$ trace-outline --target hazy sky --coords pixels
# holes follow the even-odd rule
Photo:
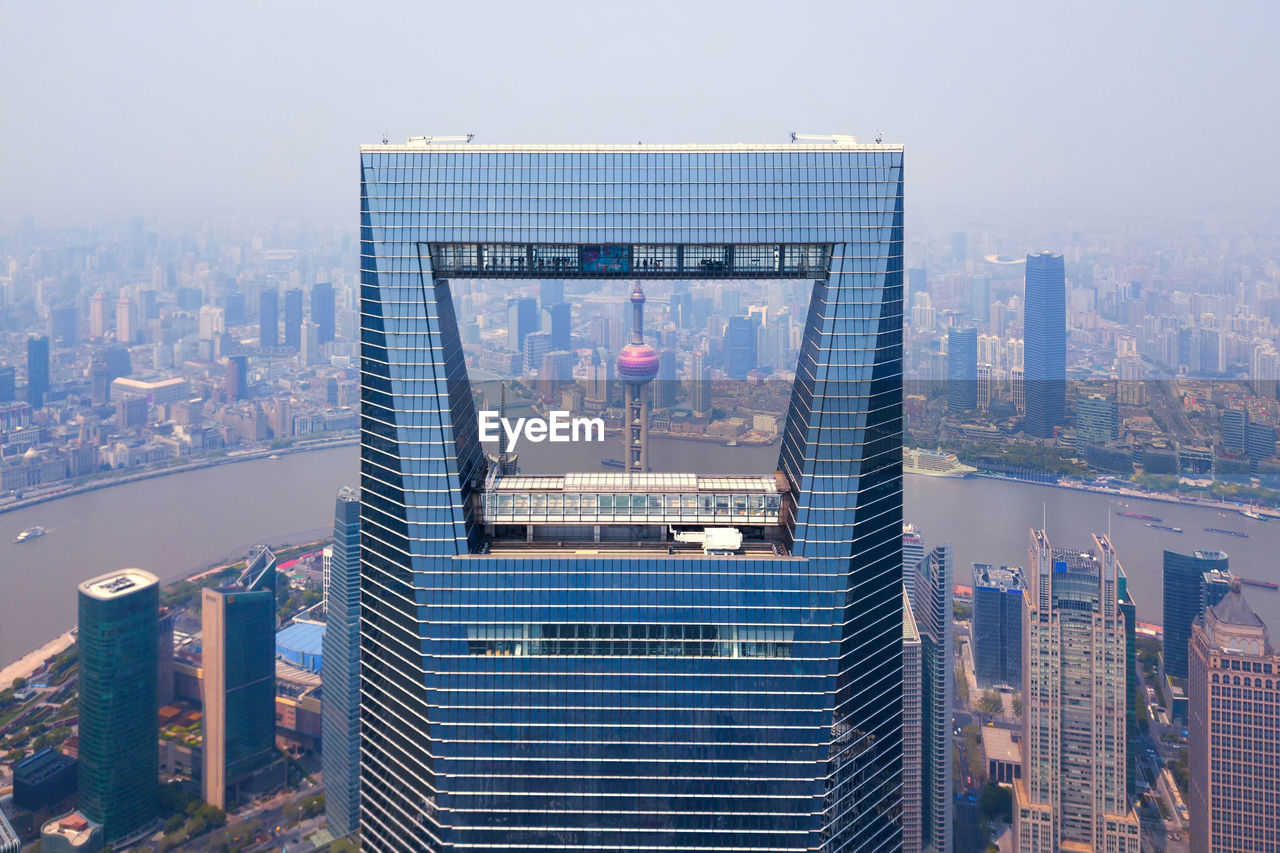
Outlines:
[[[785,141],[788,131],[849,132],[906,144],[908,210],[923,217],[996,222],[1044,218],[1048,222],[1276,216],[1279,200],[1280,2],[1146,2],[1100,3],[738,2],[308,3],[28,3],[0,2],[0,221],[32,216],[48,225],[135,214],[191,219],[214,213],[301,217],[325,223],[355,220],[358,188],[357,145],[381,137],[474,132],[481,142],[648,142]]]

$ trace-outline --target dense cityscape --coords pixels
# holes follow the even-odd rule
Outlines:
[[[1274,730],[1271,645],[1246,596],[1272,596],[1268,567],[1235,565],[1192,533],[1163,552],[1162,619],[1139,622],[1121,559],[1103,530],[1031,531],[1025,565],[956,564],[952,548],[913,524],[909,505],[900,548],[903,665],[900,828],[903,850],[1053,850],[1073,833],[1099,850],[1226,850],[1220,832],[1271,843],[1268,763]],[[332,539],[253,549],[242,558],[164,586],[146,569],[121,569],[80,585],[79,629],[8,669],[0,698],[12,836],[48,849],[315,849],[360,843],[360,491],[344,487],[337,497]],[[906,476],[1003,479],[1231,509],[1217,534],[1242,537],[1273,513],[1277,421],[1274,311],[1280,307],[1280,267],[1234,253],[1231,266],[1191,252],[1150,260],[1143,246],[1083,244],[1010,258],[999,241],[954,232],[944,241],[915,241],[903,279]],[[662,438],[746,449],[780,447],[805,342],[806,271],[831,266],[830,251],[814,246],[484,246],[432,259],[455,276],[450,297],[476,409],[599,416],[608,438],[581,462],[616,490],[650,492],[642,510],[621,495],[587,513],[572,475],[552,480],[565,496],[532,498],[545,476],[520,474],[543,448],[488,445],[486,482],[474,481],[487,552],[508,549],[503,537],[565,537],[585,520],[630,549],[700,547],[705,554],[795,553],[776,526],[797,498],[769,477],[678,485],[648,448]],[[85,233],[24,227],[4,236],[4,507],[11,510],[129,479],[356,442],[358,419],[358,261],[351,238],[272,230],[271,238],[155,233],[138,217],[122,228]],[[470,654],[802,657],[795,629],[702,628],[649,636],[542,624],[469,627]],[[1223,771],[1204,743],[1227,722],[1250,721],[1234,740],[1232,809],[1214,806]],[[1221,717],[1218,685],[1251,670],[1236,716]],[[635,522],[689,499],[675,536]],[[1115,511],[1172,537],[1185,532],[1146,512]],[[43,528],[26,528],[13,547],[40,547]],[[608,279],[647,272],[629,296]],[[549,501],[535,522],[528,501]]]
[[[1275,119],[1243,81],[1274,79],[1280,10],[1244,2],[1230,10],[960,7],[708,0],[695,4],[403,4],[355,9],[236,5],[201,9],[5,9],[6,132],[0,135],[0,616],[0,853],[482,853],[1278,853],[1280,834],[1280,596],[1280,175],[1268,146]]]

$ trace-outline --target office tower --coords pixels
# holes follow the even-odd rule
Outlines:
[[[586,369],[584,395],[585,402],[590,409],[597,410],[602,409],[607,406],[610,400],[609,375],[610,363],[602,352],[602,348],[597,348],[592,350]]]
[[[678,388],[677,381],[676,353],[670,349],[664,349],[659,352],[659,367],[656,381],[653,386],[653,392],[654,408],[659,409],[670,409],[676,405]]]
[[[225,314],[224,309],[211,305],[202,305],[198,317],[198,335],[201,340],[214,340],[224,332],[226,327]]]
[[[1031,531],[1023,615],[1023,774],[1014,784],[1014,830],[1017,853],[1057,853],[1062,849],[1105,853],[1134,853],[1139,850],[1139,821],[1126,796],[1129,753],[1128,710],[1132,700],[1127,673],[1129,654],[1127,619],[1119,599],[1124,572],[1107,536],[1094,534],[1092,548],[1053,547],[1043,529]]]
[[[990,277],[983,275],[972,276],[970,283],[970,301],[969,314],[971,319],[977,322],[988,323],[991,318]]]
[[[279,305],[278,294],[274,289],[261,292],[259,299],[259,336],[260,346],[267,348],[274,348],[279,346]]]
[[[205,801],[223,810],[240,799],[240,790],[267,786],[275,758],[275,631],[276,627],[275,556],[268,548],[259,545],[251,552],[247,566],[235,583],[202,590],[203,679],[202,683],[204,722],[202,794]]]
[[[176,303],[180,309],[197,312],[204,301],[204,294],[200,287],[180,287],[175,290]]]
[[[694,320],[693,297],[691,293],[686,290],[672,293],[670,301],[670,319],[679,329],[690,329],[694,327]],[[687,289],[687,283],[676,282],[677,286],[683,283]]]
[[[220,295],[217,300],[217,307],[222,308],[226,326],[235,326],[245,323],[245,294],[237,290]]]
[[[1043,252],[1027,255],[1024,292],[1024,393],[1026,404],[1024,431],[1032,437],[1052,438],[1055,428],[1065,423],[1066,329],[1065,298],[1065,269],[1062,256]]]
[[[977,399],[977,331],[971,327],[951,327],[948,332],[947,373],[947,405],[949,411],[962,411],[976,409]]]
[[[529,334],[539,331],[539,316],[536,299],[530,297],[519,297],[508,300],[508,330],[507,349],[521,354],[524,350],[524,339]]]
[[[927,277],[927,271],[923,268],[913,268],[907,271],[908,279],[907,296],[912,300],[912,304],[915,305],[915,299],[918,294],[928,294]],[[913,318],[913,325],[916,323]]]
[[[158,708],[173,702],[175,694],[175,677],[174,636],[176,613],[163,606],[158,615],[157,704]]]
[[[9,402],[16,400],[16,368],[12,365],[4,365],[0,367],[0,403]]]
[[[524,336],[522,355],[522,370],[523,374],[532,378],[538,371],[546,354],[551,351],[551,334],[547,332],[532,332]]]
[[[1242,409],[1226,409],[1221,416],[1220,441],[1223,448],[1231,452],[1244,453],[1246,445],[1246,427],[1248,422],[1247,413]]]
[[[1246,425],[1246,444],[1245,451],[1250,463],[1251,472],[1256,471],[1256,467],[1259,462],[1270,459],[1275,456],[1276,444],[1276,430],[1274,425],[1250,421]]]
[[[301,349],[301,342],[303,318],[303,291],[299,288],[290,288],[285,290],[284,295],[284,347],[296,351]]]
[[[758,320],[756,316],[733,316],[728,319],[725,330],[724,349],[728,377],[735,379],[745,379],[747,374],[757,366],[757,338]]]
[[[974,563],[973,580],[972,650],[976,679],[980,687],[988,688],[998,685],[1009,685],[1020,689],[1022,677],[1022,627],[1025,581],[1021,568]]]
[[[1267,627],[1247,603],[1236,578],[1226,596],[1197,619],[1191,634],[1188,685],[1189,724],[1188,728],[1190,853],[1255,853],[1277,850],[1280,834],[1276,824],[1277,803],[1280,799],[1280,777],[1277,773],[1277,719],[1280,715],[1276,678],[1280,673],[1280,658],[1270,644]]]
[[[968,260],[967,233],[963,232],[953,232],[951,236],[951,261],[962,264]]]
[[[622,431],[625,471],[642,473],[650,470],[649,449],[649,424],[651,384],[659,372],[659,355],[653,348],[643,341],[643,308],[646,298],[637,280],[630,298],[633,314],[631,342],[620,351],[617,361],[617,373],[623,383],[625,396]]]
[[[152,827],[157,814],[159,766],[157,700],[159,617],[159,585],[156,576],[138,569],[122,569],[80,584],[78,597],[79,699],[79,806],[86,817],[103,825],[106,841],[125,839]]]
[[[1118,409],[1115,401],[1099,394],[1091,394],[1078,400],[1076,411],[1075,441],[1077,452],[1082,453],[1085,446],[1091,444],[1104,444],[1117,439],[1119,426]]]
[[[137,342],[137,316],[136,305],[133,299],[127,296],[121,296],[116,303],[116,337],[118,342],[125,345],[131,345]]]
[[[542,310],[542,328],[550,334],[553,350],[569,351],[572,347],[571,326],[571,306],[566,303],[556,303],[545,306]]]
[[[903,592],[903,694],[902,743],[902,853],[919,853],[923,850],[922,835],[922,806],[924,795],[922,774],[923,766],[923,734],[924,723],[922,703],[923,691],[922,640],[912,612],[913,604],[904,585]]]
[[[100,289],[93,294],[90,300],[89,329],[90,337],[100,339],[104,337],[108,328],[109,304],[110,300],[106,292]]]
[[[227,358],[225,379],[226,383],[226,396],[229,401],[244,399],[247,395],[248,378],[247,371],[247,355],[234,355]]]
[[[840,142],[757,146],[592,146],[378,145],[362,148],[363,373],[362,419],[361,834],[372,849],[636,849],[895,850],[900,844],[902,669],[901,580],[901,147]],[[812,294],[776,470],[743,477],[599,472],[542,478],[488,477],[448,282],[481,276],[491,258],[559,259],[593,277],[627,282],[652,275],[725,280],[762,277],[751,256],[761,243],[779,245],[777,278],[811,280]],[[458,226],[437,204],[464,173],[490,176],[473,190],[489,206]],[[425,176],[420,191],[393,214],[380,203],[405,168]],[[827,211],[855,200],[880,227],[862,229]],[[625,195],[627,169],[646,176],[644,214]],[[545,518],[516,520],[535,487]],[[620,201],[606,213],[587,200],[607,192]],[[503,247],[486,243],[494,223],[507,223]],[[680,177],[697,164],[710,177],[691,186]],[[708,214],[683,210],[690,192],[704,199]],[[503,273],[506,278],[538,278],[532,263]],[[760,740],[759,733],[785,730],[791,742]],[[718,508],[706,521],[685,509]],[[410,228],[419,242],[390,242]],[[420,251],[431,263],[400,265]],[[433,369],[433,382],[403,381]],[[617,572],[643,574],[643,589]],[[794,171],[814,180],[780,181]]]
[[[27,339],[27,400],[33,409],[41,408],[50,390],[50,348],[48,336],[33,336]]]
[[[697,351],[692,355],[691,372],[691,406],[694,416],[700,418],[710,418],[713,410],[711,377],[708,365],[709,355],[704,351]]]
[[[1201,586],[1202,592],[1199,614],[1203,614],[1206,610],[1221,601],[1231,589],[1232,576],[1228,570],[1213,569],[1202,574],[1202,582]]]
[[[157,291],[153,289],[140,290],[138,294],[139,308],[142,322],[159,319],[159,314],[157,298]]]
[[[336,339],[336,303],[334,290],[332,284],[328,282],[321,282],[312,286],[310,295],[311,305],[311,312],[310,319],[318,328],[318,344],[324,344]]]
[[[94,352],[91,357],[89,369],[91,402],[93,406],[105,406],[110,400],[110,391],[112,378],[109,374],[109,368],[105,354],[101,349]]]
[[[1184,679],[1188,676],[1188,645],[1194,620],[1203,612],[1204,596],[1204,572],[1229,573],[1229,557],[1224,551],[1196,550],[1189,555],[1167,550],[1163,553],[1163,607],[1162,612],[1164,673],[1168,676]]]
[[[924,540],[922,532],[914,524],[904,523],[902,527],[902,573],[905,588],[909,597],[914,601],[916,576],[920,563],[924,557]]]
[[[921,782],[920,817],[922,849],[941,852],[951,850],[953,799],[952,717],[953,667],[951,622],[954,580],[951,545],[940,545],[930,550],[917,567],[913,603],[913,614],[921,641]]]
[[[545,280],[540,283],[539,288],[540,305],[544,310],[552,306],[565,303],[565,297],[564,282],[561,280]]]
[[[49,314],[49,335],[55,346],[62,347],[74,347],[78,342],[77,316],[75,307],[70,305],[52,307]]]
[[[319,325],[313,322],[306,322],[302,325],[301,334],[300,360],[303,365],[312,365],[321,362],[321,355],[319,339]]]
[[[336,838],[357,830],[359,821],[359,697],[360,549],[360,495],[356,489],[344,486],[339,490],[336,501],[333,540],[328,572],[326,618],[327,625],[322,643],[322,682],[324,686],[324,700],[322,704],[322,768],[326,791],[325,810],[329,829]]]

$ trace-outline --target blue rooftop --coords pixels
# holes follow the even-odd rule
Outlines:
[[[321,667],[322,642],[326,627],[323,623],[299,621],[277,632],[276,637],[276,655],[289,663],[314,672],[319,672]]]

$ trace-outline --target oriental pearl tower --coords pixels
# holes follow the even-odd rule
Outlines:
[[[643,340],[643,308],[646,297],[637,281],[630,297],[633,308],[633,326],[631,342],[620,351],[617,363],[618,374],[625,386],[625,405],[623,421],[624,462],[626,471],[643,473],[649,470],[648,421],[650,384],[659,372],[659,358],[657,352]]]

